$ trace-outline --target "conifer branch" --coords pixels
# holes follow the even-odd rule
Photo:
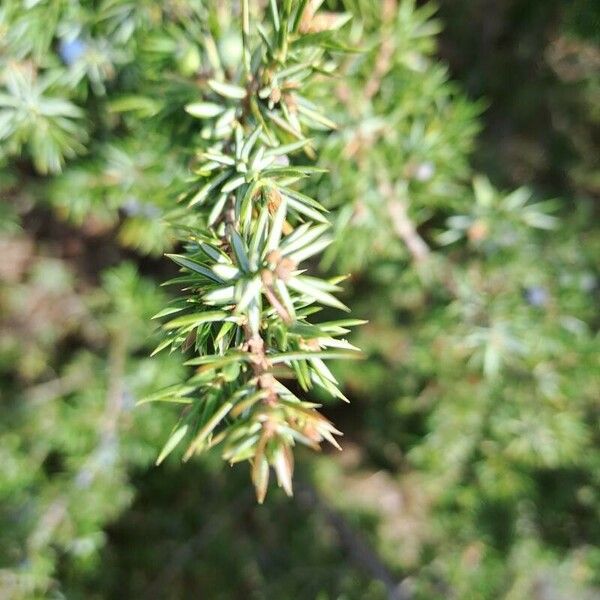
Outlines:
[[[188,444],[184,459],[218,445],[228,463],[249,461],[259,503],[265,498],[271,467],[288,496],[292,493],[293,447],[297,442],[317,449],[324,439],[339,447],[333,436],[341,434],[317,409],[318,405],[302,400],[279,380],[293,374],[304,392],[316,385],[336,398],[345,399],[324,360],[356,356],[356,349],[342,337],[359,321],[312,323],[308,318],[324,306],[348,310],[335,296],[340,278],[325,280],[306,275],[305,261],[330,245],[329,222],[322,204],[298,190],[299,181],[323,171],[302,161],[292,164],[292,157],[301,152],[312,157],[310,132],[334,128],[334,123],[304,96],[303,91],[314,75],[332,70],[330,51],[343,50],[335,35],[345,19],[330,22],[331,28],[314,36],[296,31],[306,3],[270,2],[270,30],[256,26],[258,36],[251,28],[247,1],[242,2],[241,34],[244,60],[241,71],[232,80],[210,79],[202,99],[186,106],[187,113],[201,119],[203,143],[196,156],[194,186],[185,199],[201,225],[186,232],[184,253],[170,256],[182,269],[182,276],[172,282],[185,285],[186,298],[157,315],[168,319],[163,326],[167,336],[156,351],[169,347],[173,350],[192,348],[197,355],[186,362],[197,368],[195,375],[184,384],[174,386],[146,400],[184,403],[189,405],[159,457],[159,463],[184,439]]]

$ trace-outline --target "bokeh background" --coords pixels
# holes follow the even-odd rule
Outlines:
[[[344,301],[369,322],[353,336],[367,357],[360,363],[335,365],[351,406],[320,398],[325,412],[345,432],[342,451],[298,452],[294,499],[272,489],[264,506],[257,506],[245,467],[229,468],[214,454],[182,465],[175,455],[157,469],[153,463],[177,416],[169,406],[135,405],[138,399],[185,376],[179,356],[148,356],[158,338],[150,319],[176,291],[159,285],[176,272],[162,254],[173,247],[172,224],[182,217],[176,198],[183,188],[199,125],[182,108],[197,97],[208,74],[206,47],[219,56],[225,72],[235,74],[240,56],[238,3],[191,0],[3,0],[0,10],[0,599],[416,599],[586,600],[600,598],[600,350],[599,344],[600,4],[595,0],[440,0],[436,6],[410,0],[325,0],[322,10],[355,14],[344,34],[356,53],[342,55],[336,77],[319,81],[310,92],[340,128],[317,139],[319,162],[331,172],[307,185],[330,208],[337,239],[316,268],[349,272]],[[265,2],[252,3],[257,17]]]

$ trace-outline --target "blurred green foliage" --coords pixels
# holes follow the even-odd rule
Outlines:
[[[443,0],[438,10],[409,1],[332,0],[323,3],[322,21],[343,10],[355,15],[343,31],[346,42],[359,52],[340,55],[336,75],[302,90],[339,125],[337,131],[317,133],[313,143],[326,174],[304,188],[327,203],[336,234],[321,266],[350,272],[345,299],[355,316],[370,320],[350,339],[368,355],[362,363],[342,363],[333,370],[353,404],[340,408],[315,391],[314,398],[345,432],[343,453],[299,454],[296,496],[290,501],[278,491],[257,508],[243,470],[224,468],[213,454],[182,466],[173,458],[157,469],[152,466],[177,417],[170,409],[134,405],[142,397],[187,376],[174,354],[147,358],[157,341],[150,318],[169,301],[157,284],[175,272],[160,256],[196,218],[178,205],[205,128],[183,108],[204,96],[210,76],[233,80],[242,62],[238,3],[38,0],[5,0],[0,8],[0,328],[0,598],[355,598],[592,599],[600,595],[600,412],[598,176],[599,57],[596,2]],[[252,2],[252,18],[262,20],[266,2]]]

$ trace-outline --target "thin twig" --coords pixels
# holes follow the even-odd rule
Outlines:
[[[424,261],[429,258],[431,252],[428,246],[418,233],[413,223],[408,216],[406,204],[401,199],[396,199],[388,202],[387,206],[389,214],[391,218],[392,226],[396,234],[402,239],[414,260],[419,263]]]
[[[422,263],[430,257],[431,251],[429,247],[419,234],[414,224],[408,214],[406,202],[396,194],[391,184],[386,179],[380,179],[379,186],[379,190],[386,202],[387,209],[390,216],[393,230],[404,243],[416,263]]]
[[[389,600],[412,600],[412,593],[393,576],[382,560],[360,533],[356,531],[340,513],[331,508],[312,485],[306,482],[296,486],[298,492],[297,496],[300,503],[309,509],[318,511],[338,534],[339,541],[357,567],[365,571],[372,577],[382,582],[386,587]]]
[[[364,88],[364,95],[367,100],[371,100],[380,89],[382,81],[389,71],[392,65],[392,61],[395,49],[395,37],[390,30],[396,13],[397,0],[383,0],[382,5],[382,21],[381,26],[384,31],[382,35],[382,41],[375,62],[374,68],[372,73]]]
[[[27,400],[33,404],[43,404],[61,396],[71,393],[77,389],[88,380],[90,373],[86,370],[79,370],[65,376],[38,384],[32,387],[27,390]]]
[[[95,448],[90,454],[85,462],[72,479],[73,485],[80,488],[89,487],[101,471],[98,467],[98,457],[108,446],[116,444],[119,419],[123,406],[123,384],[127,345],[125,336],[121,331],[114,335],[108,362],[108,387],[105,407],[102,419],[100,438]],[[27,543],[30,552],[38,550],[47,544],[55,531],[61,524],[68,514],[69,500],[68,495],[64,493],[53,501],[40,518],[37,525],[28,538]]]

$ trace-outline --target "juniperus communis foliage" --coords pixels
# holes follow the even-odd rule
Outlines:
[[[334,437],[340,433],[317,409],[319,405],[299,399],[285,379],[293,375],[298,385],[305,391],[316,385],[340,399],[345,399],[324,360],[347,357],[355,348],[342,337],[356,320],[318,322],[310,318],[324,306],[347,309],[334,295],[342,278],[320,279],[306,274],[307,262],[330,244],[329,223],[322,204],[298,190],[300,180],[322,170],[292,157],[302,154],[310,159],[315,153],[307,132],[335,126],[303,93],[317,73],[328,73],[334,68],[327,51],[344,50],[335,37],[336,30],[348,20],[342,13],[319,23],[304,2],[270,2],[268,29],[250,19],[248,1],[242,1],[242,62],[229,79],[219,61],[212,64],[201,100],[186,105],[186,111],[201,121],[203,141],[196,154],[190,193],[183,199],[198,218],[197,227],[182,229],[186,252],[170,256],[182,269],[182,276],[172,282],[185,285],[186,297],[158,315],[169,318],[163,326],[168,335],[159,348],[193,350],[196,355],[185,363],[197,367],[195,374],[182,385],[174,386],[149,398],[189,405],[158,458],[159,463],[185,438],[187,446],[184,459],[219,444],[224,459],[232,463],[250,460],[258,501],[262,503],[267,490],[270,467],[274,467],[279,485],[291,496],[293,464],[292,448],[297,442],[317,449],[324,439],[338,447]]]
[[[293,68],[303,42],[324,43],[317,69],[295,89],[249,89],[242,58],[241,1],[169,0],[4,0],[0,5],[0,368],[3,378],[0,394],[0,593],[11,597],[197,597],[314,598],[320,596],[376,600],[404,591],[414,598],[595,598],[600,583],[598,409],[598,241],[596,212],[597,49],[591,40],[573,38],[586,2],[441,0],[443,24],[430,5],[412,0],[311,0],[283,61]],[[213,412],[256,377],[250,359],[215,368],[182,363],[221,352],[251,355],[243,325],[231,305],[206,306],[203,295],[228,285],[183,269],[183,286],[193,302],[177,299],[154,325],[215,310],[230,315],[229,348],[214,347],[223,323],[203,324],[201,352],[196,351],[197,327],[178,336],[169,327],[167,343],[181,346],[151,358],[150,316],[168,305],[154,285],[179,267],[145,255],[172,252],[221,280],[238,268],[227,226],[236,206],[216,207],[224,181],[202,199],[213,177],[246,178],[237,168],[234,121],[244,144],[263,118],[250,156],[298,143],[267,168],[313,165],[327,169],[289,185],[268,177],[287,205],[280,244],[304,226],[281,185],[319,200],[334,226],[324,265],[350,273],[348,303],[370,322],[349,338],[368,355],[360,364],[342,360],[329,365],[353,405],[344,412],[344,449],[302,457],[302,483],[293,502],[276,493],[258,510],[244,470],[223,468],[217,452],[181,466],[175,457],[152,469],[162,444],[182,426],[187,447],[199,430],[203,400]],[[299,292],[290,289],[297,325],[285,324],[285,303],[269,274],[281,315],[263,290],[260,334],[270,352],[307,352],[297,337],[310,341]],[[268,0],[250,1],[250,80],[281,50]],[[252,198],[251,223],[236,224],[247,254],[264,203],[271,201],[264,226],[269,233],[281,202],[270,189]],[[213,432],[207,447],[249,425],[233,409]],[[183,422],[170,402],[135,407],[136,401],[178,381],[160,397],[185,402]],[[304,400],[287,364],[275,362],[272,375]],[[370,539],[374,564],[354,552],[352,531]],[[486,99],[486,111],[454,82],[462,62],[470,95]],[[343,24],[345,10],[354,16],[337,35],[358,52],[343,52],[330,29]],[[452,77],[438,55],[435,38],[444,28],[443,53],[453,61]],[[311,101],[327,119],[312,116],[292,99],[298,94]],[[212,244],[222,266],[203,253],[200,244]],[[128,264],[106,270],[126,257],[137,262],[142,278]],[[306,395],[327,404],[326,390],[312,389]],[[209,153],[227,161],[208,171]],[[297,268],[316,268],[317,253]],[[180,384],[194,366],[196,382]],[[305,505],[310,485],[319,501]],[[274,51],[268,56],[258,23]],[[309,363],[296,360],[301,378]],[[288,68],[273,58],[273,72]],[[238,288],[254,279],[243,273]]]

